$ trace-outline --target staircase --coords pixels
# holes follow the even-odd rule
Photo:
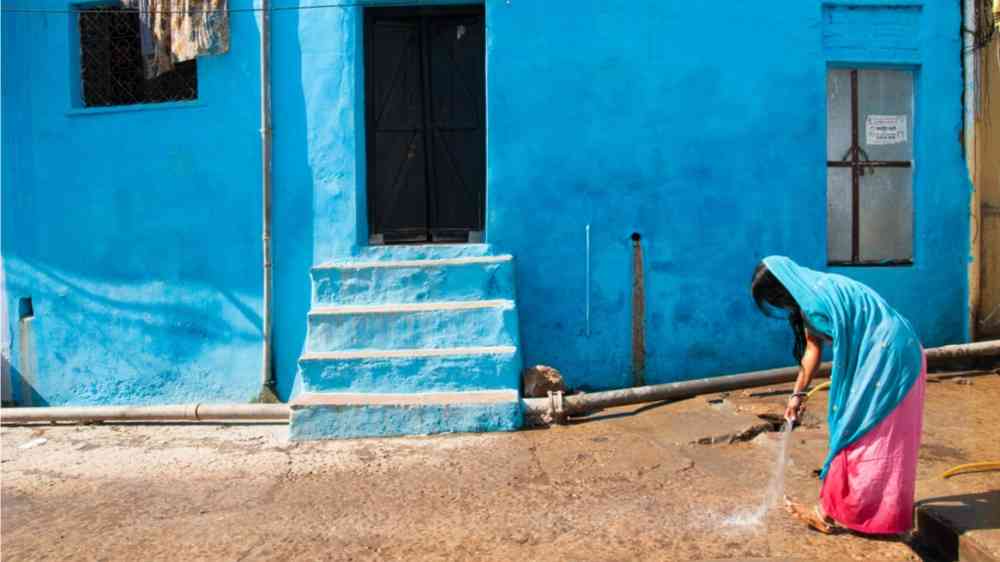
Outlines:
[[[312,271],[313,293],[305,351],[298,362],[302,393],[292,402],[291,438],[297,440],[440,433],[512,430],[521,426],[519,387],[521,364],[512,256],[489,254],[487,245],[446,247],[374,248],[348,261],[317,266]]]

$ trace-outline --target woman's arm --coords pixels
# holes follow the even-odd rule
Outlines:
[[[797,420],[801,412],[805,391],[818,371],[821,363],[822,349],[823,345],[822,340],[806,332],[806,347],[801,361],[799,373],[794,387],[793,394],[788,403],[785,414],[785,418],[791,421]]]

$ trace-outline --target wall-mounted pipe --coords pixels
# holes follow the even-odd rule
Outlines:
[[[975,120],[979,110],[979,94],[976,90],[978,83],[978,57],[973,46],[977,27],[976,6],[978,0],[961,0],[963,55],[962,59],[963,77],[963,147],[970,183],[974,186],[969,195],[970,227],[970,259],[967,267],[968,287],[969,285],[967,328],[969,339],[976,340],[981,296],[982,272],[982,243],[980,235],[982,231],[981,204],[981,190],[978,186],[980,164],[978,156]]]
[[[272,312],[273,308],[272,283],[271,218],[272,188],[272,120],[271,105],[270,0],[261,0],[260,57],[260,97],[262,165],[262,241],[263,263],[263,304],[262,333],[263,339],[260,401],[271,401],[275,400],[272,334]]]
[[[234,405],[190,404],[186,405],[7,408],[0,410],[0,424],[18,424],[38,422],[156,421],[261,420],[288,421],[290,409],[286,404],[238,404]],[[697,395],[790,382],[795,380],[799,368],[789,367],[727,376],[563,397],[559,392],[557,401],[550,398],[528,399],[522,400],[525,416],[531,419],[540,419],[552,413],[552,405],[558,401],[560,413],[571,416],[609,407],[671,399],[689,398]],[[947,346],[926,350],[928,362],[979,357],[1000,357],[1000,339],[978,343]],[[823,363],[819,376],[829,376],[830,363]]]
[[[5,408],[0,411],[0,424],[19,424],[37,422],[89,422],[112,421],[249,421],[257,420],[266,421],[288,421],[290,409],[286,404],[185,404],[187,405],[56,407]]]
[[[645,384],[646,357],[645,318],[645,299],[643,257],[641,242],[641,236],[637,231],[631,235],[632,247],[632,371],[633,386],[641,386]]]
[[[609,391],[566,396],[544,398],[524,399],[523,404],[525,418],[534,421],[559,420],[606,408],[654,401],[685,399],[700,395],[791,382],[795,380],[799,371],[798,366],[664,384],[644,386]],[[1000,339],[978,343],[947,346],[926,350],[928,363],[967,358],[1000,356]],[[820,377],[830,376],[831,363],[821,365]]]

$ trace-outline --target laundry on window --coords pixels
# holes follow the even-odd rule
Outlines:
[[[125,7],[138,10],[140,22],[140,41],[145,67],[146,78],[150,79],[172,70],[176,63],[188,61],[200,56],[228,53],[230,41],[228,0],[120,0]]]

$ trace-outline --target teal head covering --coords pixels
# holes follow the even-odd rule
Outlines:
[[[764,264],[791,294],[801,309],[807,323],[833,339],[833,364],[828,410],[830,438],[828,454],[824,462],[821,478],[825,476],[832,460],[839,452],[862,437],[897,407],[919,376],[922,368],[922,348],[909,322],[893,309],[871,288],[844,276],[819,272],[802,267],[787,257],[773,256],[764,259]]]

